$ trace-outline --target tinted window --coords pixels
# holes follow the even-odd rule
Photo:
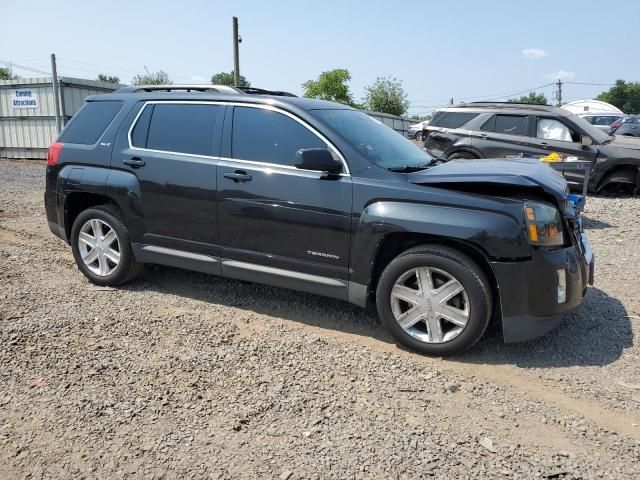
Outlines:
[[[509,115],[496,115],[493,131],[497,133],[515,135],[521,135],[526,136],[528,135],[527,128],[527,116]]]
[[[313,148],[327,148],[326,144],[308,129],[296,121],[281,113],[258,108],[236,107],[234,111],[233,123],[232,158],[293,166],[296,152],[300,149]]]
[[[191,104],[154,104],[147,135],[146,148],[155,150],[202,155],[212,155],[214,134],[217,118],[222,107],[215,105]],[[135,131],[137,141],[143,141],[143,133]],[[151,108],[148,105],[145,109]]]
[[[149,105],[144,108],[139,117],[132,132],[131,138],[133,146],[142,148],[146,148],[147,144],[147,137],[149,124],[153,110],[154,105]]]
[[[122,106],[121,102],[104,101],[106,102],[87,102],[83,108],[76,113],[73,118],[60,137],[60,141],[67,143],[84,144],[90,145],[96,143]]]
[[[438,127],[455,129],[461,127],[479,115],[478,113],[464,112],[438,112],[432,120],[429,125]]]

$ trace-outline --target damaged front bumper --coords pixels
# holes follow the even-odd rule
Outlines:
[[[492,262],[499,289],[504,341],[508,343],[525,341],[537,338],[552,330],[561,320],[564,314],[578,306],[584,297],[588,285],[593,283],[595,259],[587,236],[583,232],[579,238],[580,246],[573,246],[561,249],[546,250],[540,249],[534,251],[530,260],[519,262]]]

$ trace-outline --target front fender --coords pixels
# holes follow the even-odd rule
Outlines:
[[[352,262],[352,277],[354,282],[365,285],[369,284],[377,251],[386,236],[395,233],[404,233],[433,236],[435,238],[446,238],[466,242],[479,249],[490,259],[517,259],[526,258],[531,255],[530,247],[524,236],[523,227],[518,219],[506,212],[488,211],[449,206],[389,201],[378,201],[367,206],[363,211],[355,228],[351,254]]]

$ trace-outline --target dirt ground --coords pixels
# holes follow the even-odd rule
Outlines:
[[[640,330],[640,198],[590,198],[584,216],[597,259],[596,279],[583,304],[555,330],[538,341],[504,346],[498,332],[489,334],[472,351],[451,359],[429,358],[398,348],[371,314],[339,301],[164,267],[148,267],[142,278],[120,289],[95,288],[76,270],[69,247],[48,231],[43,209],[44,165],[38,162],[0,161],[0,479],[83,478],[428,478],[640,478],[640,348],[635,340]]]

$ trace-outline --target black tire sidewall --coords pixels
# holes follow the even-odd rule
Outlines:
[[[462,159],[478,159],[474,155],[466,152],[457,152],[452,154],[447,157],[449,160]]]
[[[105,207],[94,207],[83,211],[79,214],[74,222],[71,233],[71,245],[74,258],[77,265],[81,272],[94,284],[104,286],[115,286],[125,282],[129,275],[134,259],[129,240],[128,232],[126,228],[119,219]],[[80,230],[85,223],[92,219],[99,219],[111,226],[117,235],[120,247],[120,262],[114,271],[110,275],[103,277],[96,275],[87,268],[83,261],[79,251],[78,242],[78,238]]]
[[[410,348],[431,355],[448,355],[462,352],[470,348],[481,338],[487,327],[490,319],[491,307],[490,289],[481,269],[470,260],[462,257],[452,258],[435,253],[412,253],[399,256],[388,265],[381,276],[377,289],[376,302],[378,313],[383,323],[396,340]],[[404,331],[394,318],[389,299],[391,290],[398,277],[409,270],[421,266],[428,266],[441,269],[457,278],[466,290],[470,306],[470,315],[468,323],[463,332],[451,341],[440,344],[429,344],[416,339]]]

